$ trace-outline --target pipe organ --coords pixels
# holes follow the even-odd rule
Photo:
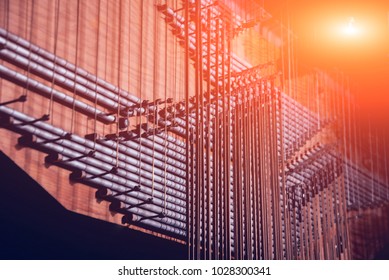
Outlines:
[[[1,2],[0,55],[0,121],[1,149],[67,208],[73,211],[133,228],[187,245],[189,259],[334,259],[371,258],[387,241],[389,188],[386,168],[372,170],[362,164],[363,153],[358,144],[358,129],[354,121],[355,105],[345,77],[340,72],[329,73],[317,68],[299,76],[293,51],[293,35],[286,25],[273,22],[270,14],[255,1],[172,0],[138,1],[7,1]],[[362,248],[358,247],[364,234],[371,237]],[[375,227],[373,221],[379,221],[380,227]]]

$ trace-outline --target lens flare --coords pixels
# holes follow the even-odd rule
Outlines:
[[[359,29],[354,25],[355,21],[353,17],[350,17],[347,25],[343,29],[343,33],[348,36],[354,36],[358,34],[359,34]]]

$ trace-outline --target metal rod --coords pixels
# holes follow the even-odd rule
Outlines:
[[[97,119],[105,124],[109,124],[114,123],[116,118],[113,116],[108,116],[103,112],[89,105],[78,100],[75,100],[71,97],[63,93],[42,84],[36,81],[10,69],[0,64],[0,76],[5,79],[37,93],[47,98],[51,98],[52,95],[53,100],[67,107],[72,108],[74,103],[75,110],[84,114],[90,117],[95,117],[97,114]]]

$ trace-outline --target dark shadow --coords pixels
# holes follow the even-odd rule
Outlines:
[[[377,260],[389,260],[389,243],[387,243],[383,249],[376,255],[374,259]]]

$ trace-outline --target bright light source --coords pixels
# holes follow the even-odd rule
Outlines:
[[[347,26],[346,25],[343,29],[343,33],[346,35],[350,36],[354,36],[358,34],[359,32],[359,31],[354,25],[355,21],[353,17],[350,17]]]

